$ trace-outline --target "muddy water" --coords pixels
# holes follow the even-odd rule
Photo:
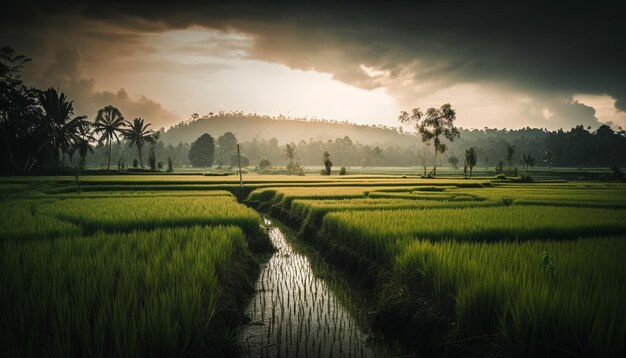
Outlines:
[[[244,357],[365,357],[375,356],[374,351],[365,344],[367,337],[348,308],[341,303],[324,280],[315,276],[308,258],[294,251],[283,232],[267,219],[263,219],[269,228],[269,235],[276,251],[266,264],[262,265],[260,276],[256,286],[257,291],[246,312],[252,321],[241,329],[239,338]]]

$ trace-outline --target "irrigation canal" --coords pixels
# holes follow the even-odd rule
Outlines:
[[[268,219],[264,218],[265,225],[269,227],[268,234],[276,250],[269,260],[261,266],[261,271],[256,286],[256,292],[245,312],[252,320],[239,331],[239,340],[244,357],[371,357],[378,355],[367,342],[368,337],[347,305],[341,301],[325,280],[315,275],[310,259],[294,250],[282,230]]]

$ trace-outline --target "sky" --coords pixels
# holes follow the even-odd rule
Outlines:
[[[22,75],[28,83],[41,88],[54,87],[69,94],[77,113],[95,117],[96,110],[110,103],[120,108],[127,118],[142,117],[157,127],[168,127],[197,113],[240,110],[262,114],[345,120],[356,123],[398,126],[397,116],[402,109],[437,107],[450,102],[457,113],[457,125],[467,128],[510,128],[533,127],[566,130],[578,124],[595,128],[602,124],[626,127],[626,47],[620,9],[610,2],[595,1],[578,4],[574,2],[439,1],[383,2],[372,5],[366,2],[232,1],[47,1],[28,0],[16,2],[0,15],[0,46],[9,46],[32,59]]]

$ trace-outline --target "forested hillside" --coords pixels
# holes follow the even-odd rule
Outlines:
[[[367,126],[335,121],[277,118],[240,112],[212,114],[203,117],[195,116],[163,132],[156,146],[157,155],[165,160],[171,156],[177,165],[189,165],[187,154],[190,143],[206,132],[216,140],[226,132],[232,132],[240,144],[244,155],[248,157],[251,165],[257,165],[261,159],[266,159],[276,166],[285,165],[286,160],[283,154],[285,144],[295,144],[296,158],[301,165],[321,165],[323,151],[328,151],[335,166],[420,166],[432,163],[433,157],[432,148],[424,144],[408,127],[406,132],[402,127]],[[626,134],[621,128],[616,132],[608,126],[603,125],[596,129],[580,126],[567,130],[550,131],[534,128],[510,129],[460,129],[460,137],[453,142],[447,142],[447,151],[437,159],[440,164],[448,166],[450,157],[458,158],[458,165],[462,166],[464,151],[473,146],[478,154],[478,166],[495,168],[501,160],[504,166],[520,166],[524,155],[532,157],[538,166],[595,166],[626,165]],[[97,152],[93,159],[99,158]],[[512,151],[510,157],[507,149]]]
[[[301,140],[325,140],[348,136],[353,140],[364,144],[379,145],[410,145],[413,139],[402,134],[402,129],[393,127],[356,125],[352,123],[315,119],[289,118],[281,116],[276,117],[254,114],[246,114],[242,112],[221,112],[216,114],[211,113],[201,117],[194,115],[190,120],[182,122],[172,127],[162,135],[162,141],[166,144],[189,143],[195,140],[202,133],[207,133],[218,136],[226,132],[232,132],[242,142],[250,141],[257,137],[269,139],[275,137],[282,143],[297,142]]]

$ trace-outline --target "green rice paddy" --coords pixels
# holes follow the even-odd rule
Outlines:
[[[254,176],[246,177],[244,192],[239,191],[238,177],[214,177],[185,175],[89,176],[82,181],[79,193],[72,177],[2,178],[0,182],[0,206],[3,216],[0,234],[0,356],[188,356],[237,354],[233,332],[242,321],[241,312],[252,294],[258,265],[252,258],[269,245],[258,212],[238,202],[246,194],[245,203],[278,216],[301,233],[299,239],[307,242],[358,282],[371,282],[365,289],[373,298],[372,306],[362,308],[374,312],[373,331],[380,316],[399,308],[405,315],[419,317],[423,309],[436,313],[445,328],[440,337],[429,342],[416,337],[413,342],[399,341],[410,352],[446,352],[450,347],[506,355],[533,356],[620,357],[626,354],[626,310],[622,302],[626,292],[626,183],[560,182],[518,183],[499,180],[426,179],[377,176],[320,177]],[[379,334],[393,334],[383,326]],[[368,264],[368,270],[354,269]],[[433,344],[429,350],[419,346]]]

